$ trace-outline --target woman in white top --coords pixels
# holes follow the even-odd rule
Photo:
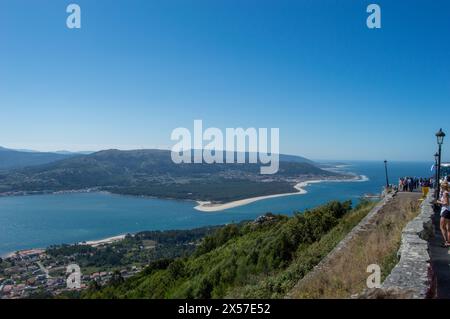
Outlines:
[[[440,200],[437,201],[438,204],[441,204],[440,223],[440,227],[442,235],[445,241],[443,245],[445,247],[450,247],[450,209],[449,194],[449,190],[448,183],[445,181],[441,183],[441,191],[442,189]]]

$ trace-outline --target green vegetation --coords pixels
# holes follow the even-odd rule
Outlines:
[[[364,217],[374,204],[365,201],[352,210],[350,202],[332,202],[323,206],[289,217],[269,214],[252,222],[224,226],[205,238],[194,254],[188,257],[152,262],[143,272],[128,279],[122,283],[101,287],[94,287],[82,293],[82,298],[211,298],[234,297],[273,298],[282,297],[308,272]]]
[[[279,173],[269,177],[260,174],[260,163],[254,164],[176,164],[172,162],[170,151],[156,150],[123,151],[113,150],[107,150],[88,155],[75,156],[48,164],[0,173],[0,193],[31,192],[47,192],[90,189],[102,190],[120,194],[152,196],[166,198],[185,199],[223,202],[251,197],[291,192],[293,191],[293,179],[320,178],[343,178],[343,175],[320,169],[306,159],[284,156],[288,161],[281,161]]]

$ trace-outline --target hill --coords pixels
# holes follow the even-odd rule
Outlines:
[[[12,150],[6,148],[0,147],[0,170],[5,170],[21,168],[29,166],[40,165],[49,163],[68,158],[71,154],[62,154],[46,152],[23,151]]]
[[[141,273],[125,281],[117,280],[102,288],[93,287],[81,295],[85,298],[182,298],[283,298],[290,289],[342,240],[345,236],[373,207],[374,203],[364,202],[352,210],[350,202],[332,202],[322,206],[291,217],[268,214],[252,222],[224,226],[205,238],[201,244],[190,257],[175,259],[168,263],[153,262]]]
[[[40,192],[76,190],[91,188],[122,194],[152,196],[166,198],[205,200],[220,202],[251,197],[291,192],[296,181],[316,178],[344,178],[341,174],[323,170],[308,162],[302,162],[300,158],[296,158],[297,162],[291,161],[281,161],[278,174],[272,175],[259,175],[260,164],[176,164],[172,162],[170,151],[162,150],[136,150],[130,151],[106,150],[88,155],[73,156],[59,161],[37,166],[29,167],[0,174],[0,193],[23,192]]]

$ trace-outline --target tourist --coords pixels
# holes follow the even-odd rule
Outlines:
[[[444,240],[443,247],[450,247],[450,208],[449,197],[448,182],[445,181],[441,183],[441,196],[437,203],[441,205],[440,222],[440,229]]]
[[[407,188],[409,192],[412,192],[413,190],[413,181],[411,177],[409,177],[407,181]]]
[[[427,197],[429,190],[430,185],[429,181],[428,181],[425,179],[421,179],[421,183],[420,184],[422,192],[422,197],[425,198]]]
[[[398,184],[398,188],[401,193],[403,190],[403,178],[400,178]]]

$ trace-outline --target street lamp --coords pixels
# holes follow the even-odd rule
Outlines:
[[[436,198],[438,198],[440,193],[440,186],[441,160],[441,156],[442,154],[441,149],[445,135],[441,128],[436,134],[437,141],[438,147],[438,154],[437,173],[437,181],[436,194]]]
[[[385,169],[386,185],[386,189],[389,189],[389,182],[388,177],[387,164],[387,160],[384,160]]]

